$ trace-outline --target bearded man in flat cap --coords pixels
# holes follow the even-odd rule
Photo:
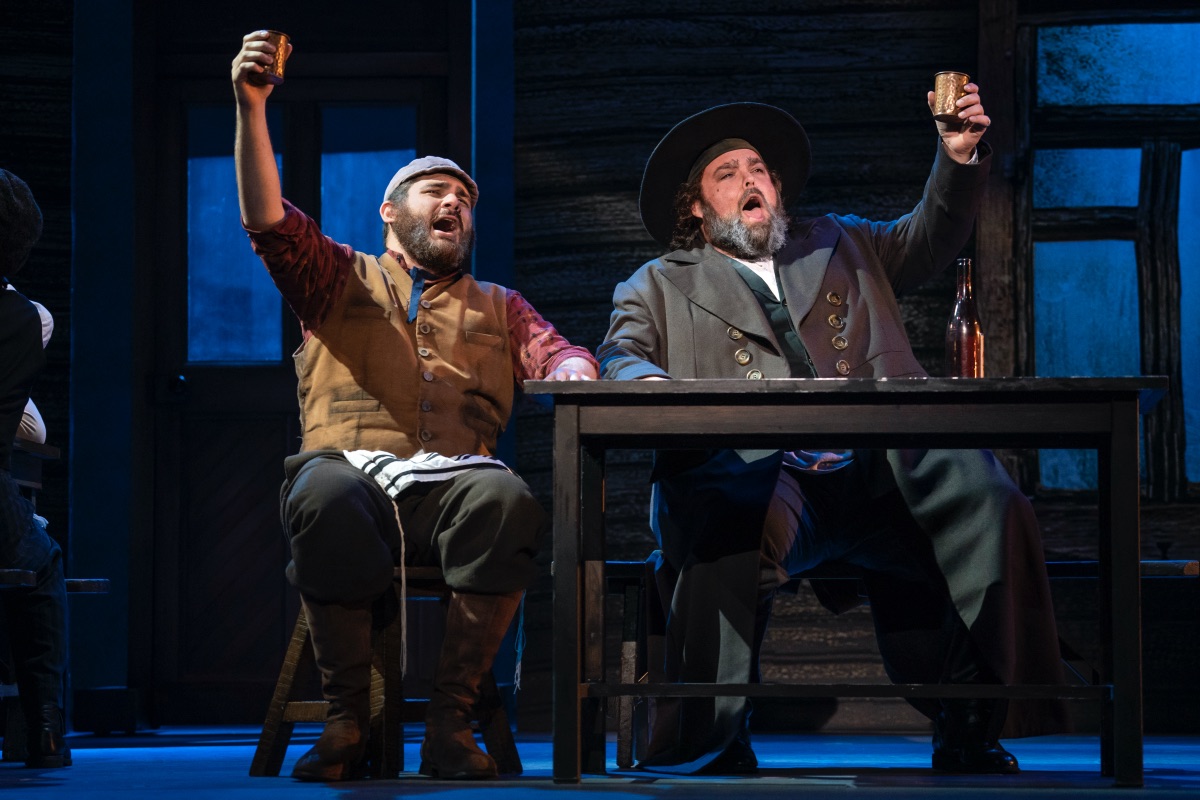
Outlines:
[[[248,34],[231,68],[238,113],[235,155],[242,222],[275,283],[300,320],[304,339],[296,357],[303,438],[300,454],[286,459],[281,512],[293,555],[287,576],[300,593],[329,710],[322,735],[292,771],[297,779],[333,781],[361,776],[369,718],[372,620],[397,613],[392,605],[394,564],[439,566],[451,591],[445,640],[428,708],[420,771],[435,778],[494,778],[497,764],[474,741],[470,723],[481,685],[535,570],[534,558],[545,528],[545,515],[523,481],[492,456],[512,409],[515,386],[526,380],[596,379],[596,362],[585,349],[571,345],[515,291],[475,280],[464,268],[473,245],[478,186],[467,172],[448,159],[427,155],[400,168],[387,184],[380,208],[386,252],[376,257],[324,237],[314,221],[282,198],[264,107],[273,87],[259,78],[278,53],[263,31]]]
[[[883,661],[891,680],[900,683],[1055,683],[1059,677],[1057,640],[1037,524],[1028,502],[989,451],[773,451],[660,451],[655,460],[651,524],[662,547],[658,575],[668,613],[665,673],[667,680],[738,683],[758,680],[758,657],[775,591],[793,575],[834,559],[861,567]],[[991,158],[981,138],[989,122],[973,83],[959,102],[959,124],[938,123],[940,138],[931,175],[916,208],[896,221],[879,222],[837,214],[791,222],[783,202],[799,194],[809,174],[810,146],[802,126],[783,109],[752,102],[714,107],[679,122],[658,144],[646,166],[639,199],[642,219],[652,237],[669,250],[616,287],[609,332],[597,353],[606,379],[900,378],[926,375],[909,345],[895,297],[946,268],[969,239]],[[758,765],[750,743],[746,697],[659,700],[645,769],[681,772],[749,773]],[[929,699],[911,702],[934,721],[933,767],[957,773],[1017,773],[1017,761],[998,741],[1007,719],[1006,735],[1035,734],[1060,729],[1062,704]],[[813,585],[824,606],[838,612],[861,602],[847,581]]]

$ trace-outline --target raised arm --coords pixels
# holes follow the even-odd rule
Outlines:
[[[254,231],[265,231],[283,219],[284,213],[279,176],[267,126],[266,101],[275,86],[262,81],[264,66],[273,63],[276,48],[266,40],[268,35],[267,31],[257,31],[244,36],[242,47],[232,63],[232,80],[237,107],[235,153],[235,165],[238,187],[240,210],[245,227]]]

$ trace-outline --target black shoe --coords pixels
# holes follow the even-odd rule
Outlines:
[[[43,704],[35,724],[28,730],[28,753],[25,763],[27,767],[44,769],[71,766],[72,762],[70,751],[65,742],[63,711],[55,704]]]
[[[944,709],[934,721],[932,768],[936,770],[955,773],[978,774],[1017,774],[1020,770],[1017,759],[1002,746],[993,732],[999,726],[993,718],[995,701],[955,700],[946,702]]]
[[[748,732],[742,729],[719,756],[700,770],[698,774],[717,775],[738,775],[755,774],[758,770],[758,760],[750,744]]]
[[[973,774],[1018,774],[1020,769],[1016,758],[997,742],[972,747],[935,749],[932,758],[932,769],[947,772]]]

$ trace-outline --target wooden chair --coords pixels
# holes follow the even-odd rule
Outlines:
[[[371,699],[371,720],[368,742],[368,756],[371,778],[394,778],[404,771],[403,722],[418,719],[405,708],[411,705],[423,710],[425,701],[406,698],[401,668],[401,619],[399,614],[376,638],[372,672]],[[307,680],[315,670],[308,624],[301,608],[250,768],[250,776],[278,776],[296,722],[324,723],[328,705],[325,700],[297,700],[298,681]],[[520,774],[523,769],[493,675],[489,673],[484,679],[476,713],[486,749],[495,760],[500,774]],[[411,567],[395,569],[395,584],[404,578],[409,600],[448,600],[450,592],[439,569],[430,567]]]
[[[60,448],[23,439],[16,438],[11,453],[11,472],[14,480],[34,505],[36,510],[36,494],[42,487],[43,462],[56,460],[61,456]]]

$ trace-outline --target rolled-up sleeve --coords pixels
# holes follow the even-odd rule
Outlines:
[[[519,292],[507,289],[506,308],[514,377],[518,385],[527,380],[543,380],[564,361],[574,356],[585,359],[599,370],[593,355],[585,348],[573,345],[558,333],[552,324],[545,320]]]

